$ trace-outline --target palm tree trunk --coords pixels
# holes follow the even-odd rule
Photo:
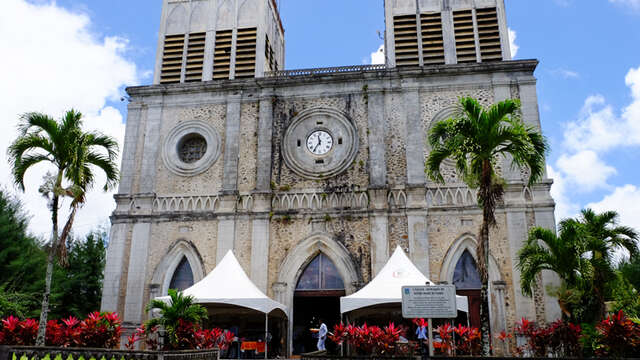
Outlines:
[[[52,220],[53,224],[52,235],[52,239],[48,254],[47,263],[45,283],[45,289],[43,295],[41,311],[38,332],[36,340],[36,346],[45,346],[46,326],[49,308],[49,304],[51,288],[51,284],[55,255],[56,250],[57,252],[58,238],[58,207],[59,197],[55,193],[56,189],[54,189],[54,193],[52,201]]]
[[[493,216],[494,210],[494,204],[491,193],[492,182],[491,175],[491,165],[489,161],[483,162],[483,172],[479,189],[483,210],[483,219],[480,231],[480,239],[477,247],[478,269],[482,284],[481,291],[481,297],[480,316],[481,328],[482,352],[485,357],[491,355],[491,335],[489,309],[488,288],[489,234],[489,226],[496,221]]]

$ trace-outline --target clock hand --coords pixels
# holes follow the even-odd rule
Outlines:
[[[318,143],[314,148],[313,152],[315,152],[317,148],[321,145],[321,139],[318,135]]]

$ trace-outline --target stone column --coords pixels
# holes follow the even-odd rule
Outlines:
[[[372,278],[380,271],[388,259],[389,255],[388,230],[388,219],[387,210],[388,206],[387,199],[387,189],[369,189],[370,209],[370,235]]]
[[[235,193],[237,190],[238,164],[239,156],[239,137],[240,127],[241,105],[241,94],[234,96],[229,96],[227,105],[226,124],[224,144],[224,164],[223,185],[222,190],[226,193]]]
[[[251,280],[266,294],[268,290],[268,273],[269,257],[270,235],[270,226],[269,213],[271,209],[271,196],[268,194],[260,194],[256,193],[254,196],[254,210],[252,229],[251,262]]]
[[[561,285],[561,281],[559,277],[556,273],[549,271],[543,271],[542,273],[544,298],[545,302],[545,318],[547,322],[552,322],[558,319],[562,316],[562,313],[556,297],[550,295],[547,290],[547,286],[557,287]],[[551,230],[555,232],[555,225],[556,225],[553,207],[536,207],[535,211],[535,216],[536,226],[542,227]]]
[[[444,45],[445,61],[446,64],[457,64],[457,58],[455,36],[452,11],[447,1],[442,11],[442,25]]]
[[[511,80],[505,73],[494,73],[492,76],[492,83],[494,95],[494,104],[511,98]],[[512,157],[507,153],[502,162],[502,168],[503,176],[507,182],[520,182],[521,180],[520,169],[512,167]]]
[[[260,99],[259,108],[258,140],[257,161],[257,171],[256,190],[259,192],[270,192],[271,190],[272,143],[273,119],[273,102],[275,99],[270,91],[264,91]]]
[[[505,295],[506,287],[507,283],[503,281],[494,281],[492,284],[493,301],[492,304],[494,308],[493,311],[493,322],[491,325],[493,334],[499,334],[503,331],[507,332],[507,322],[505,304]],[[502,349],[504,357],[508,355],[508,348]]]
[[[215,46],[215,39],[216,33],[215,29],[210,29],[206,31],[205,46],[205,51],[203,65],[203,74],[202,81],[208,81],[212,80],[213,76],[213,70]]]
[[[385,154],[384,129],[385,117],[385,98],[382,91],[367,91],[368,101],[368,123],[369,163],[369,168],[370,186],[374,188],[380,188],[386,186],[386,171],[387,173]]]
[[[157,163],[157,159],[162,147],[160,140],[160,131],[163,111],[162,106],[158,104],[154,104],[149,106],[147,113],[146,125],[144,131],[144,141],[142,154],[136,154],[141,160],[141,164],[138,193],[153,193],[155,190],[155,184]]]
[[[404,110],[406,129],[406,143],[407,183],[411,186],[424,186],[426,179],[424,170],[425,162],[425,132],[422,126],[421,115],[420,98],[418,89],[407,88],[404,93]]]
[[[147,263],[151,231],[151,223],[147,222],[135,222],[133,226],[128,268],[127,275],[127,284],[123,323],[138,326],[143,319],[143,309],[145,305],[144,293],[146,286]],[[144,194],[136,197],[136,207],[135,214],[148,216],[151,215],[152,204],[155,197],[153,194]]]
[[[221,214],[218,219],[218,240],[216,256],[216,264],[220,262],[229,250],[234,250],[235,239],[236,235],[236,215],[235,215],[237,199],[236,195],[222,195],[220,202],[220,206],[219,210]]]
[[[128,223],[113,223],[110,230],[109,243],[107,251],[105,265],[103,286],[101,304],[101,311],[108,312],[118,312],[121,280],[123,267],[126,238],[128,227]]]
[[[138,151],[137,147],[139,136],[139,130],[141,127],[142,117],[147,115],[147,106],[138,102],[131,102],[128,107],[128,111],[124,143],[122,151],[120,180],[118,194],[131,194],[133,191],[133,182],[136,169],[136,156]]]
[[[512,267],[512,285],[514,292],[514,302],[513,306],[517,320],[521,318],[535,319],[535,307],[532,298],[526,296],[522,294],[520,284],[520,272],[515,265],[518,260],[518,252],[523,246],[527,238],[527,228],[526,215],[523,208],[506,208],[507,229]]]
[[[409,188],[407,190],[407,215],[410,258],[419,270],[424,273],[427,277],[431,278],[429,256],[429,243],[427,227],[427,216],[426,189],[423,184],[422,186]]]

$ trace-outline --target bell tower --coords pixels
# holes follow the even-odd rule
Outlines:
[[[154,84],[168,84],[244,78],[262,77],[265,72],[278,70],[284,68],[284,31],[275,0],[163,0],[163,5],[155,69]]]
[[[385,36],[386,61],[388,67],[420,66],[501,61],[511,59],[504,0],[385,0],[386,38]]]

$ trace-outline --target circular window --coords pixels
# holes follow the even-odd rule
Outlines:
[[[200,121],[190,121],[179,124],[168,133],[164,144],[162,156],[165,164],[168,169],[174,173],[181,176],[195,176],[209,169],[216,161],[220,155],[221,142],[218,133],[207,123]]]
[[[183,138],[180,142],[178,146],[178,151],[180,160],[186,163],[190,164],[195,162],[203,158],[206,152],[207,148],[207,143],[204,137],[199,134],[189,134]]]

